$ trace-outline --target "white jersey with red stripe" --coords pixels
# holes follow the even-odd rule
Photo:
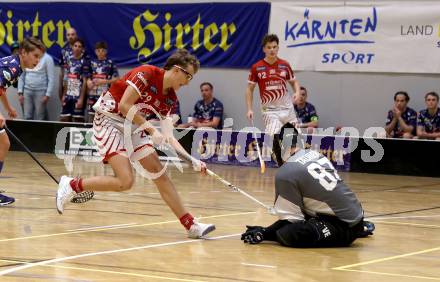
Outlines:
[[[273,64],[270,64],[263,59],[254,64],[251,68],[248,79],[248,82],[254,84],[258,84],[259,88],[262,107],[263,111],[268,110],[278,110],[289,109],[293,107],[290,95],[288,93],[287,82],[295,79],[294,73],[290,65],[287,61],[278,58]]]

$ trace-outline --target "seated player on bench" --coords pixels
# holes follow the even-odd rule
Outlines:
[[[298,143],[298,131],[290,124],[285,124],[280,133],[280,155],[276,157],[280,167],[277,172],[275,180],[275,201],[274,208],[279,219],[269,227],[253,226],[247,226],[246,232],[242,234],[241,239],[244,243],[257,244],[263,241],[275,241],[284,246],[309,248],[318,247],[342,247],[349,246],[355,239],[371,235],[375,225],[363,220],[364,212],[359,201],[355,195],[339,176],[329,159],[316,151],[305,149]]]

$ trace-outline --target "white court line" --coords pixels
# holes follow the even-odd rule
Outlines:
[[[245,263],[241,263],[242,265],[249,266],[263,267],[268,268],[277,268],[277,266],[268,265],[256,264]]]
[[[27,198],[30,200],[38,200],[42,199],[38,197],[35,197],[31,198]]]
[[[403,216],[387,217],[383,217],[365,218],[365,219],[373,221],[377,219],[378,220],[395,219],[401,219],[418,218],[425,218],[436,217],[440,217],[440,215],[416,215],[412,216]]]
[[[98,226],[90,227],[86,228],[74,229],[67,230],[67,232],[81,231],[86,230],[91,230],[105,228],[110,228],[123,226],[134,225],[138,223],[127,223],[125,224],[110,225],[102,226]]]
[[[14,272],[34,267],[39,266],[62,262],[75,259],[99,255],[108,254],[118,253],[131,251],[145,249],[149,249],[177,245],[196,242],[200,242],[203,240],[197,239],[193,239],[191,240],[187,240],[156,244],[120,249],[104,251],[91,253],[87,253],[78,255],[64,257],[32,263],[27,263],[23,265],[16,267],[10,268],[0,272],[0,276],[2,276]],[[214,237],[210,238],[210,240],[222,239],[223,238],[232,237],[241,235],[241,233],[236,233],[238,234],[233,234]]]

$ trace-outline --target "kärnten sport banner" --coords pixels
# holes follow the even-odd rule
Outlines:
[[[372,2],[368,1],[358,2],[294,2],[274,2],[271,7],[270,32],[277,34],[280,38],[280,57],[288,60],[296,70],[327,71],[371,72],[420,73],[440,73],[440,1],[382,1]]]

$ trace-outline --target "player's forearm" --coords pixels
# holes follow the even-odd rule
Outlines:
[[[64,70],[62,66],[61,67],[59,79],[59,97],[62,98],[65,94],[65,90],[63,86],[64,78]]]
[[[396,124],[397,123],[392,121],[389,125],[385,126],[385,130],[387,134],[391,134],[396,125]]]
[[[2,103],[5,109],[8,111],[12,108],[11,107],[10,105],[6,94],[0,96],[0,100]]]
[[[55,90],[55,83],[54,74],[53,72],[51,73],[48,72],[48,80],[47,87],[46,91],[45,96],[51,97],[53,94]]]
[[[405,128],[403,128],[403,131],[406,133],[413,133],[414,129],[414,127],[412,126],[408,126]]]
[[[61,96],[62,97],[59,97],[63,99],[67,94],[67,87],[62,87]]]
[[[307,127],[311,127],[316,128],[318,127],[318,121],[313,121],[306,123],[302,124],[301,128],[302,127],[307,128]]]
[[[127,114],[128,115],[133,118],[130,120],[133,124],[137,125],[143,129],[144,130],[151,134],[155,129],[153,124],[145,119],[142,115],[139,114],[137,109],[135,105],[131,104],[120,104],[119,106],[119,110],[122,115],[127,118]],[[135,113],[134,114],[130,111],[135,111]]]
[[[385,130],[388,134],[391,134],[394,128],[396,127],[397,123],[397,119],[394,117],[388,125],[386,125]]]
[[[428,139],[433,138],[437,138],[433,136],[433,133],[429,133],[425,132],[420,136],[418,134],[418,137]]]
[[[403,119],[402,117],[399,117],[398,121],[400,126],[404,132],[411,133],[413,130],[413,126],[408,125]]]
[[[213,120],[211,121],[198,123],[202,126],[200,127],[208,127],[217,128],[219,124],[219,120]]]
[[[81,88],[80,101],[84,102],[85,96],[86,91],[87,87],[86,79],[84,77],[83,82]]]
[[[300,85],[298,82],[294,85],[296,85],[295,93],[299,95],[300,91]]]
[[[295,94],[299,94],[300,92],[300,85],[299,83],[296,79],[292,81],[291,85],[293,89],[295,92]]]
[[[47,83],[47,87],[46,91],[45,96],[51,97],[53,94],[55,90],[55,68],[54,63],[52,59],[47,59],[46,62],[45,67],[46,65]]]
[[[248,112],[250,110],[252,110],[253,106],[253,95],[252,91],[248,88],[247,87],[245,98],[246,96],[246,103]]]
[[[119,110],[121,114],[133,123],[141,127],[140,129],[144,130],[151,134],[155,131],[154,126],[144,118],[144,116],[140,114],[139,110],[135,104],[139,99],[139,95],[137,89],[129,85],[126,89],[123,95],[119,104]]]
[[[440,138],[440,132],[434,132],[430,133],[426,133],[429,134],[429,138]]]
[[[422,138],[426,138],[428,137],[426,132],[422,127],[418,127],[416,132],[418,137]]]
[[[22,73],[19,78],[18,81],[17,91],[19,95],[23,93],[24,91],[24,73]]]

